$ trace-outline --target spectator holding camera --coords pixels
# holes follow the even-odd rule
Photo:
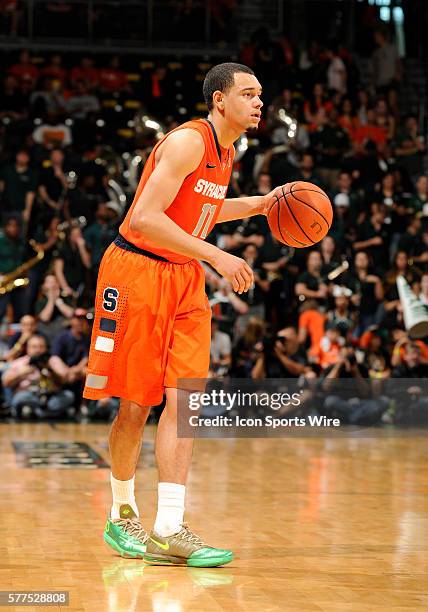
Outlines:
[[[307,364],[307,360],[305,352],[300,347],[296,330],[292,327],[286,327],[278,332],[277,336],[271,337],[265,337],[259,347],[260,353],[255,365],[252,370],[251,377],[254,379],[277,378],[296,378],[305,372]]]
[[[377,422],[388,407],[388,403],[383,398],[373,399],[367,368],[363,365],[358,363],[353,348],[343,347],[335,364],[330,365],[325,371],[321,387],[325,395],[324,408],[327,415],[340,418],[342,423],[357,424],[371,424]]]
[[[12,416],[16,417],[22,415],[26,416],[32,413],[39,417],[62,414],[74,403],[74,394],[69,390],[62,390],[60,380],[51,367],[47,344],[45,337],[34,333],[27,341],[26,355],[13,360],[3,375],[2,381],[5,388],[12,390],[11,406]]]

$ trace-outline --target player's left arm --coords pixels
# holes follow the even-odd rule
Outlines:
[[[216,223],[219,223],[241,219],[257,215],[267,215],[271,207],[275,202],[277,197],[281,196],[281,191],[286,185],[276,187],[266,195],[246,196],[235,198],[225,199],[217,219]]]

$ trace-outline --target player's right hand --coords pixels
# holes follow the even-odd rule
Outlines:
[[[212,264],[216,271],[228,281],[230,282],[234,291],[240,294],[249,290],[254,282],[254,275],[252,270],[248,264],[243,259],[220,250]]]

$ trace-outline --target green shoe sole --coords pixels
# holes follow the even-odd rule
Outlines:
[[[117,552],[119,553],[121,557],[126,558],[143,558],[143,553],[134,552],[127,551],[121,548],[114,539],[112,539],[105,531],[103,534],[103,538],[106,543]]]
[[[216,567],[224,565],[231,562],[233,559],[233,554],[215,558],[205,559],[186,559],[174,557],[170,557],[157,554],[156,556],[149,553],[145,553],[143,560],[144,563],[152,565],[178,565],[192,567],[198,567],[202,568],[207,567]]]

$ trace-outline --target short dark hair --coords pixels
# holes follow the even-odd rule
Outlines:
[[[216,65],[211,68],[206,75],[203,85],[203,95],[209,111],[213,110],[213,95],[215,91],[220,91],[225,94],[234,84],[234,75],[237,73],[245,73],[254,75],[253,70],[247,66],[237,63],[229,62]]]

